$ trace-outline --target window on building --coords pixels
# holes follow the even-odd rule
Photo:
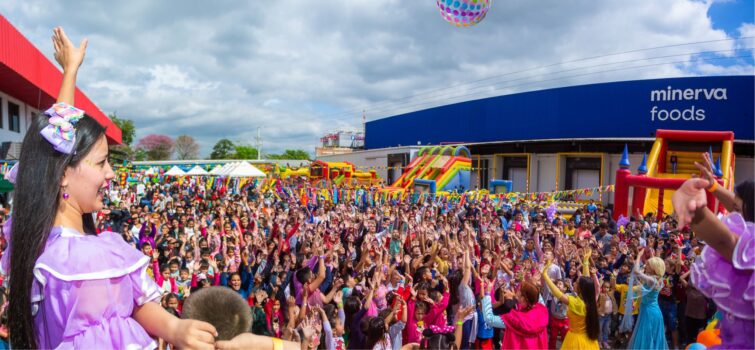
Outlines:
[[[4,108],[4,104],[2,98],[0,98],[0,129],[3,128],[3,117],[2,119]]]
[[[489,159],[479,159],[473,156],[472,161],[472,171],[477,177],[477,182],[471,184],[472,189],[487,189],[489,181]]]
[[[20,106],[12,102],[8,102],[8,122],[9,130],[16,132],[20,132]]]

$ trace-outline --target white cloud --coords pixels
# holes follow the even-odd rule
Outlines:
[[[755,36],[755,24],[751,23],[743,23],[738,29],[738,31],[740,35],[740,37],[747,37],[751,39]]]
[[[264,107],[274,106],[275,105],[280,104],[281,101],[277,99],[273,98],[272,99],[266,100],[263,104]]]
[[[89,36],[89,51],[80,75],[80,86],[106,112],[117,111],[119,116],[134,120],[139,130],[136,138],[152,133],[195,135],[205,155],[220,137],[252,144],[258,127],[262,128],[265,151],[277,152],[287,148],[302,148],[311,152],[322,134],[336,127],[361,127],[362,109],[369,119],[460,100],[549,87],[609,81],[706,74],[752,74],[752,64],[736,61],[734,51],[708,54],[702,57],[730,57],[724,60],[704,61],[699,52],[741,49],[747,46],[714,27],[707,13],[713,2],[686,0],[525,1],[496,1],[486,20],[472,28],[456,28],[444,22],[432,1],[374,0],[281,1],[240,3],[232,1],[169,3],[140,0],[119,3],[79,1],[70,2],[44,1],[0,2],[0,11],[50,58],[49,36],[52,27],[62,24],[75,41]],[[582,58],[653,47],[702,41],[710,43],[641,51],[577,61]],[[740,37],[755,35],[752,23],[740,26]],[[493,77],[475,84],[458,84]],[[676,64],[657,63],[690,61]]]

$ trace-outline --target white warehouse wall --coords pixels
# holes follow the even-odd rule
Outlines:
[[[0,91],[0,117],[2,121],[0,129],[0,143],[5,142],[22,142],[26,132],[31,122],[32,113],[39,113],[38,110],[16,99],[4,92]],[[10,102],[19,106],[20,117],[19,120],[19,132],[11,131],[9,123],[9,110],[8,103]]]

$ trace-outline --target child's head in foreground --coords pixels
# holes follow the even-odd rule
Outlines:
[[[194,293],[184,302],[183,309],[182,318],[198,320],[210,323],[215,327],[218,333],[217,340],[230,340],[239,334],[250,331],[252,320],[251,311],[246,301],[236,292],[229,288],[225,287],[216,286],[201,289]]]

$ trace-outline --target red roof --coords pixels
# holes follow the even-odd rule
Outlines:
[[[51,62],[4,17],[0,14],[0,58],[0,90],[41,111],[45,110],[55,103],[62,79],[62,74],[55,65]],[[83,109],[87,115],[95,119],[106,128],[106,134],[110,144],[120,144],[122,135],[120,129],[77,87],[75,94],[75,101],[76,107]]]

